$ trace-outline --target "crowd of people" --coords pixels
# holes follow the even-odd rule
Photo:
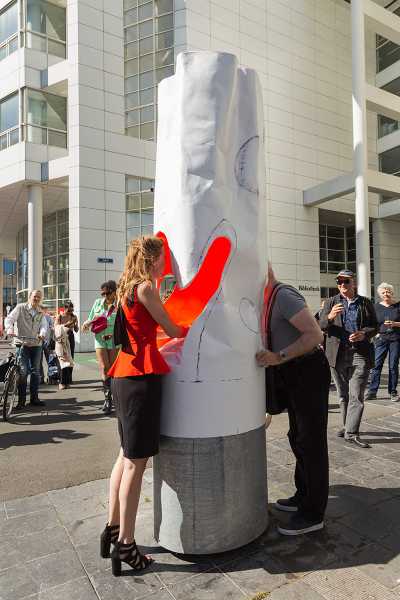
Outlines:
[[[381,300],[375,304],[358,293],[354,274],[347,270],[340,271],[336,277],[338,293],[325,301],[315,319],[298,290],[277,281],[270,266],[268,274],[268,287],[273,291],[267,326],[268,332],[266,347],[254,356],[258,366],[276,375],[267,386],[267,394],[277,392],[269,386],[278,386],[282,410],[287,409],[289,424],[289,442],[296,459],[294,479],[296,491],[292,497],[276,500],[277,510],[293,513],[288,523],[277,528],[281,534],[294,536],[322,529],[328,499],[329,463],[327,436],[329,389],[333,378],[341,408],[342,426],[336,434],[347,443],[360,448],[368,448],[369,444],[360,437],[360,426],[364,409],[364,400],[376,398],[384,360],[389,356],[388,392],[392,401],[398,401],[397,385],[400,348],[400,303],[395,301],[393,286],[384,282],[376,289]],[[165,257],[162,239],[152,236],[144,236],[131,241],[119,283],[108,281],[101,285],[101,297],[96,300],[81,330],[95,334],[95,349],[105,397],[103,409],[108,415],[115,405],[120,443],[120,449],[110,477],[108,520],[100,539],[100,553],[103,558],[111,557],[113,575],[119,576],[123,561],[135,571],[144,570],[153,559],[140,553],[135,541],[135,525],[143,475],[148,459],[158,453],[160,433],[160,413],[163,375],[170,370],[157,346],[157,327],[161,327],[168,337],[181,338],[186,336],[188,329],[171,320],[163,305],[156,282],[164,270]],[[7,332],[12,333],[16,324],[19,335],[36,337],[34,341],[22,347],[22,376],[19,382],[19,407],[23,408],[26,398],[26,375],[31,374],[30,394],[32,405],[44,404],[37,398],[41,358],[50,339],[49,332],[54,329],[55,350],[62,370],[60,389],[71,386],[75,342],[74,335],[80,328],[70,302],[54,320],[40,308],[42,297],[40,291],[34,289],[27,303],[20,304],[8,314],[5,324]]]

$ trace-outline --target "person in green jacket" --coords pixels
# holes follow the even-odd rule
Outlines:
[[[103,283],[100,287],[101,293],[101,297],[95,300],[87,320],[82,324],[82,332],[88,331],[93,323],[99,317],[104,315],[107,319],[107,327],[95,335],[95,349],[101,377],[103,384],[103,389],[105,397],[105,401],[102,409],[105,414],[110,414],[112,410],[111,379],[108,375],[109,370],[116,358],[118,351],[114,344],[113,337],[113,332],[117,309],[116,302],[116,294],[117,286],[115,280],[110,280]]]

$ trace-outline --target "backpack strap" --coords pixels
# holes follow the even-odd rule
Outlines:
[[[276,297],[280,289],[285,288],[291,286],[278,282],[271,288],[266,287],[264,294],[264,303],[262,319],[262,331],[265,336],[265,345],[266,349],[271,349],[271,326],[270,328],[272,310],[275,303]]]

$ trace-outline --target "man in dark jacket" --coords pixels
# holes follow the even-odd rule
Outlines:
[[[326,353],[340,401],[344,428],[338,432],[338,437],[344,437],[346,441],[367,449],[370,445],[362,441],[359,436],[359,429],[364,408],[364,394],[368,379],[369,372],[374,364],[374,349],[371,339],[377,332],[377,321],[373,304],[368,298],[358,295],[355,288],[354,274],[347,270],[341,270],[336,277],[339,293],[326,301],[320,316],[320,327],[326,334]]]

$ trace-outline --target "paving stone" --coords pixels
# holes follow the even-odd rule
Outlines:
[[[224,564],[228,564],[240,559],[244,559],[249,557],[252,555],[264,550],[272,544],[279,538],[282,539],[276,528],[276,524],[272,516],[270,520],[269,526],[264,533],[255,540],[243,547],[230,551],[209,556],[210,559],[213,565],[221,568]]]
[[[376,540],[378,540],[390,534],[395,525],[389,518],[376,507],[373,511],[369,510],[361,510],[357,513],[350,514],[340,519],[340,522],[345,525],[358,532],[365,537]]]
[[[345,526],[339,521],[328,520],[324,529],[316,534],[313,539],[317,545],[319,545],[327,552],[335,554],[337,558],[342,559],[344,557],[351,562],[353,553],[357,550],[363,548],[371,543],[371,539],[363,536],[357,532]]]
[[[37,600],[99,600],[90,582],[87,577],[83,577],[52,588],[48,590],[41,592]]]
[[[369,465],[381,474],[385,474],[389,473],[390,474],[399,471],[400,465],[400,455],[398,460],[392,460],[372,458],[373,459],[368,460],[368,465]]]
[[[101,501],[96,495],[94,495],[88,498],[84,498],[60,505],[56,507],[58,517],[63,524],[67,525],[74,522],[99,515],[103,515],[103,520],[107,521],[107,509],[106,504]]]
[[[357,568],[389,589],[394,589],[399,585],[400,571],[400,556],[385,548],[379,544],[372,544],[358,550],[353,554],[354,564],[360,565]]]
[[[24,536],[13,538],[6,538],[2,543],[2,549],[0,555],[0,570],[21,564],[34,559],[68,549],[71,547],[70,541],[64,528],[60,526],[57,526],[43,531]]]
[[[60,524],[53,506],[34,514],[34,518],[29,514],[0,521],[0,539],[4,539],[24,536],[31,533],[40,532]]]
[[[324,600],[324,597],[322,596],[302,581],[294,581],[274,591],[270,594],[266,600]]]
[[[298,576],[303,575],[307,572],[317,569],[323,569],[328,566],[338,565],[338,558],[335,552],[335,548],[332,548],[330,544],[324,544],[324,538],[321,538],[321,532],[315,532],[304,536],[298,536],[294,539],[291,537],[281,536],[282,541],[278,541],[265,549],[266,553],[270,554],[279,565],[282,573],[292,573]]]
[[[65,488],[48,492],[48,496],[54,506],[58,507],[66,505],[79,500],[86,500],[95,496],[100,499],[106,501],[108,497],[108,493],[109,479],[102,479],[95,481],[87,482],[78,486],[74,486],[69,488]]]
[[[85,544],[80,544],[75,546],[75,550],[87,573],[90,574],[98,572],[103,572],[110,569],[110,559],[105,559],[100,556],[100,535],[96,538],[94,538]]]
[[[154,559],[153,570],[159,576],[163,583],[171,585],[183,580],[190,578],[200,573],[211,569],[213,565],[211,557],[206,556],[192,557],[188,555],[184,557],[162,550],[157,553],[151,553]]]
[[[294,469],[288,469],[280,465],[269,466],[268,472],[268,476],[274,483],[278,485],[281,483],[288,483],[294,480]]]
[[[41,494],[39,495],[33,496],[25,498],[10,500],[5,502],[5,509],[7,513],[7,517],[11,518],[37,512],[52,506],[49,498],[47,494]]]
[[[350,447],[350,449],[341,449],[335,452],[329,452],[329,458],[330,468],[333,469],[338,470],[352,477],[355,471],[352,472],[348,470],[345,471],[344,468],[350,465],[362,464],[366,461],[361,461],[357,452],[353,452]]]
[[[18,569],[12,568],[7,569],[0,572],[0,596],[1,600],[19,600],[33,594],[37,593],[40,589],[39,585],[31,575],[28,570],[23,564]]]
[[[213,570],[214,571],[204,573],[184,582],[168,587],[176,600],[242,600],[246,597],[246,593],[238,588],[229,578],[219,571]]]
[[[313,589],[322,595],[325,600],[400,600],[397,594],[389,590],[384,586],[376,582],[372,578],[365,575],[357,569],[345,568],[341,569],[310,573],[302,580]]]
[[[327,517],[338,518],[350,514],[357,514],[357,513],[363,505],[366,511],[367,505],[352,497],[344,492],[341,486],[332,486],[329,491],[329,496],[326,514]]]
[[[68,549],[60,552],[39,558],[29,562],[25,563],[25,567],[31,576],[40,586],[41,590],[50,588],[78,578],[82,577],[85,573],[75,551]]]
[[[228,564],[224,564],[221,568],[246,594],[253,595],[259,592],[270,592],[288,582],[294,577],[289,574],[286,574],[280,565],[276,562],[272,556],[262,552],[249,556],[251,557],[241,559]]]
[[[107,517],[103,514],[81,520],[77,520],[66,524],[65,526],[75,545],[88,543],[93,539],[99,540],[101,533],[106,525]]]
[[[171,600],[171,596],[165,594],[165,588],[162,583],[152,570],[136,573],[123,565],[123,572],[121,577],[113,577],[110,567],[106,572],[95,572],[90,575],[91,582],[97,594],[101,600],[135,600],[141,598],[154,597],[154,600],[158,599],[160,593],[160,599],[165,597],[166,599]]]
[[[296,460],[292,452],[280,449],[274,449],[268,453],[268,462],[282,465],[287,466],[293,465],[296,461]]]

